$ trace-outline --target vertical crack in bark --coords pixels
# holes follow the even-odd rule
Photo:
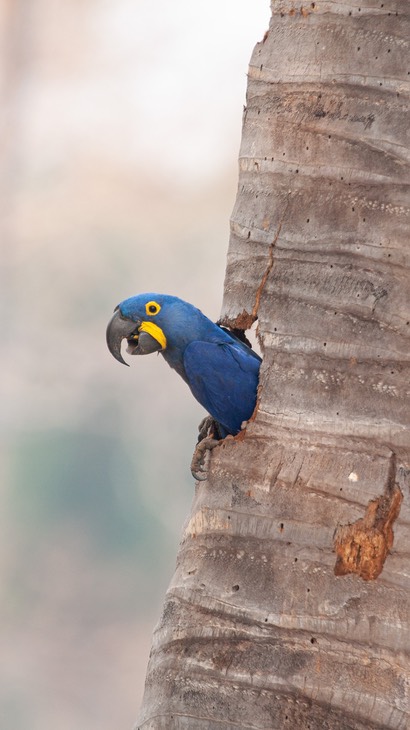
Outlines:
[[[287,203],[285,210],[279,223],[277,229],[274,239],[269,246],[268,255],[268,263],[256,293],[255,298],[255,302],[253,307],[251,316],[252,318],[252,323],[257,319],[261,296],[266,285],[267,280],[272,269],[274,261],[274,249],[278,240],[286,213],[289,204]]]
[[[334,571],[336,576],[340,576],[355,573],[365,580],[375,580],[382,571],[386,558],[392,547],[394,538],[393,525],[399,514],[403,495],[396,481],[396,457],[392,453],[385,492],[379,497],[369,502],[364,517],[351,524],[340,526],[336,530],[334,540],[334,548],[337,555]]]
[[[274,261],[274,249],[277,243],[289,205],[290,193],[289,193],[286,200],[286,205],[278,225],[276,231],[273,241],[269,244],[268,253],[268,262],[260,283],[256,291],[254,305],[250,314],[245,310],[234,319],[232,320],[222,320],[222,322],[227,324],[230,328],[235,329],[235,328],[243,330],[249,329],[258,318],[258,313],[261,297],[270,273],[273,267]]]
[[[276,229],[274,237],[268,248],[268,262],[259,285],[256,291],[254,305],[250,314],[245,310],[233,320],[222,319],[220,323],[227,325],[232,330],[242,330],[242,332],[250,328],[254,322],[258,319],[258,312],[262,295],[274,263],[274,250],[281,232],[282,228],[289,206],[291,191],[289,191],[283,212]],[[255,407],[253,413],[248,422],[250,422],[254,420],[258,411],[261,388],[261,383],[259,382]],[[234,439],[239,440],[245,437],[246,429],[238,434]],[[263,353],[263,340],[258,330],[257,335]]]

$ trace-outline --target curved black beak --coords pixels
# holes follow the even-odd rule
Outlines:
[[[121,355],[121,343],[124,338],[130,338],[138,330],[138,323],[126,318],[123,318],[118,307],[117,306],[107,327],[106,334],[106,339],[108,348],[113,357],[121,363],[128,366],[128,365]]]
[[[117,307],[107,327],[106,336],[107,346],[113,357],[121,363],[128,366],[128,364],[123,358],[121,354],[121,344],[123,339],[127,339],[128,343],[127,351],[133,355],[140,355],[149,354],[157,351],[161,349],[161,344],[147,332],[139,332],[141,322],[137,322],[133,320],[123,317],[118,307]]]

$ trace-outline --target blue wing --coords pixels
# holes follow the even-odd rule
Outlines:
[[[235,434],[239,432],[242,422],[249,419],[255,407],[260,363],[259,357],[251,350],[239,343],[218,343],[195,341],[186,346],[183,361],[189,385],[194,396],[206,409],[213,418],[221,424],[228,433]]]

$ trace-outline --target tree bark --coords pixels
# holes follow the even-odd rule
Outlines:
[[[198,485],[159,625],[155,631],[138,728],[229,728],[333,730],[410,727],[410,572],[409,567],[410,447],[409,348],[410,336],[409,231],[410,216],[409,175],[410,7],[404,0],[294,3],[284,0],[274,2],[270,30],[251,58],[241,149],[238,195],[232,217],[223,309],[225,324],[246,329],[256,320],[263,355],[257,409],[245,431],[212,451],[207,481]]]

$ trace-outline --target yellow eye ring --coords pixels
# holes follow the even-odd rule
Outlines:
[[[145,306],[146,314],[150,316],[154,316],[154,315],[158,314],[161,309],[161,307],[157,302],[153,301],[148,301]]]

